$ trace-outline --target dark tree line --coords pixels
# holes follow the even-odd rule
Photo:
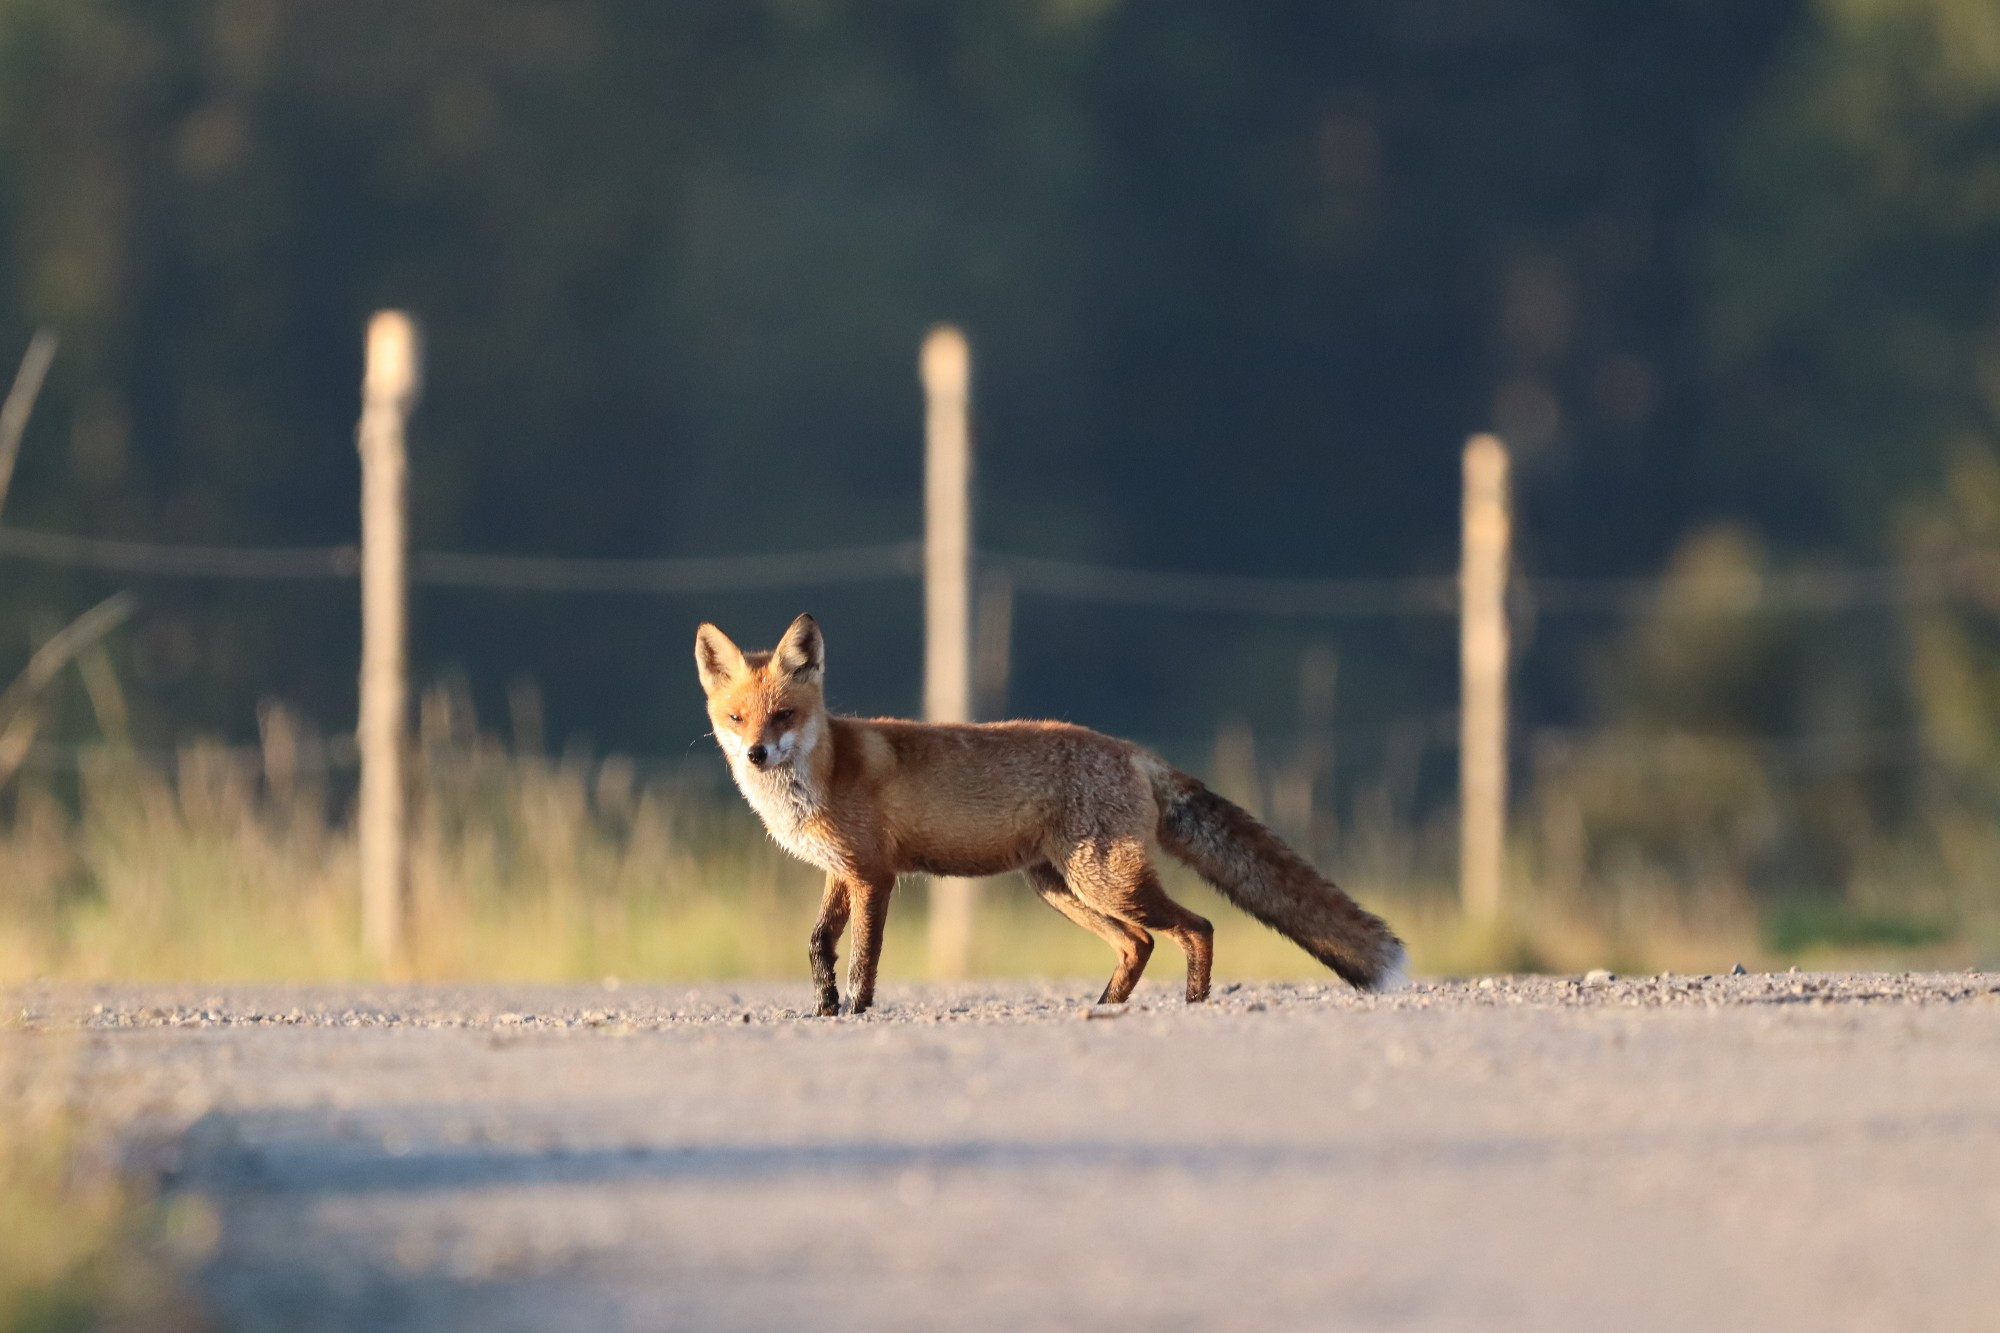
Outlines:
[[[415,434],[415,531],[431,547],[593,555],[757,553],[904,538],[919,521],[915,342],[932,320],[962,321],[977,350],[983,542],[998,549],[1179,569],[1279,574],[1434,574],[1454,560],[1459,442],[1495,425],[1517,445],[1525,566],[1563,575],[1658,572],[1689,533],[1722,521],[1758,535],[1771,560],[1889,561],[1964,459],[1992,452],[2000,425],[2000,22],[1987,0],[1812,4],[1797,0],[1364,0],[1156,0],[690,0],[0,0],[0,347],[47,323],[67,340],[5,518],[64,531],[206,543],[334,542],[354,533],[359,329],[374,306],[407,305],[428,325],[432,375]],[[1220,712],[1288,717],[1301,644],[1326,639],[1342,651],[1341,716],[1365,719],[1450,706],[1450,643],[1432,626],[1307,626],[1023,603],[1015,704],[1180,743],[1209,735]],[[522,676],[544,683],[555,732],[646,751],[675,750],[700,728],[685,658],[694,621],[714,617],[754,641],[800,609],[798,595],[569,599],[431,593],[420,602],[418,656],[427,672],[462,667],[485,702]],[[285,696],[338,726],[350,713],[356,644],[349,591],[158,584],[125,650],[145,727],[245,729],[260,695]],[[904,712],[917,694],[914,589],[818,593],[843,703]],[[1596,684],[1617,625],[1539,628],[1522,691],[1532,714],[1565,721],[1629,705]],[[1,663],[36,615],[80,604],[102,581],[9,563],[0,592]],[[1788,727],[1787,691],[1764,688],[1734,725]]]

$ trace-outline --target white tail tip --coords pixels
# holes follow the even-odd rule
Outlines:
[[[1401,990],[1409,984],[1409,960],[1407,950],[1402,944],[1398,943],[1390,960],[1381,973],[1378,980],[1368,988],[1373,993],[1385,993]]]

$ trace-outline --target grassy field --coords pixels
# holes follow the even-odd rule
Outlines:
[[[805,977],[804,942],[819,894],[818,875],[775,850],[711,763],[646,776],[627,760],[521,756],[454,715],[448,700],[427,700],[415,764],[414,947],[405,972],[419,979]],[[189,745],[165,763],[109,747],[89,754],[75,773],[23,775],[0,836],[0,979],[360,980],[375,973],[358,947],[355,856],[338,766],[324,746],[272,709],[261,750]],[[1449,828],[1422,833],[1360,827],[1321,860],[1408,939],[1418,971],[1433,974],[1539,970],[1706,971],[1783,962],[1956,965],[1993,957],[2000,938],[1992,894],[1847,891],[1842,896],[1761,900],[1724,877],[1673,876],[1647,864],[1600,876],[1553,872],[1534,838],[1523,838],[1504,919],[1475,925],[1457,913],[1449,880]],[[1059,918],[1012,876],[989,885],[981,909],[973,968],[982,975],[1098,978],[1112,962],[1102,943]],[[1219,977],[1319,977],[1318,965],[1183,874],[1171,875],[1173,893],[1217,922]],[[898,893],[883,966],[889,977],[927,976],[920,886]],[[1156,955],[1154,982],[1173,981],[1180,962],[1170,948]]]

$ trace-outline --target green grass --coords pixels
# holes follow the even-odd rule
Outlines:
[[[1904,953],[1947,942],[1954,930],[1945,922],[1902,914],[1858,908],[1850,904],[1800,901],[1781,904],[1764,917],[1761,930],[1766,947],[1777,955],[1790,956],[1829,951],[1869,951]]]

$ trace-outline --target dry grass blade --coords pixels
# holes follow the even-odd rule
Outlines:
[[[0,512],[4,507],[25,429],[58,346],[58,336],[52,331],[44,329],[36,333],[25,354],[13,385],[0,409]]]
[[[130,591],[117,593],[84,613],[52,637],[34,653],[20,676],[0,695],[0,786],[4,786],[20,767],[30,747],[40,717],[32,706],[38,694],[68,663],[132,616],[137,606],[137,599]]]

